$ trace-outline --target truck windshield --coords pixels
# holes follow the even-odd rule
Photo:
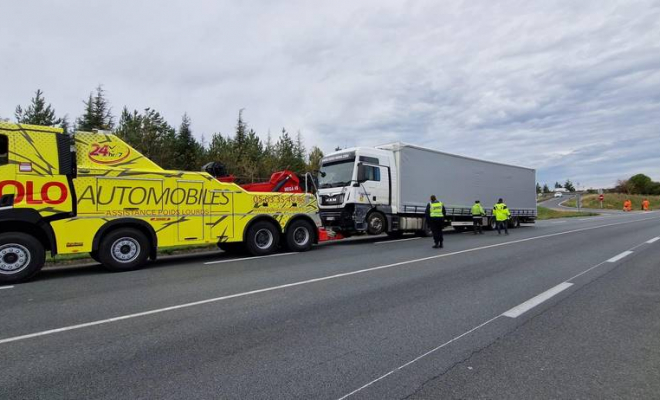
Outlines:
[[[341,187],[350,185],[353,176],[354,160],[349,161],[327,164],[322,165],[319,180],[319,188]]]

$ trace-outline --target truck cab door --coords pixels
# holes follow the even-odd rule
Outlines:
[[[389,205],[389,173],[387,168],[382,166],[371,164],[363,163],[363,167],[365,171],[365,179],[366,179],[358,190],[358,199],[360,203],[363,203],[375,205]]]

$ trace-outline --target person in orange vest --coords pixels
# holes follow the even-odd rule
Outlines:
[[[649,211],[650,209],[650,203],[647,198],[642,201],[642,210],[645,211]]]
[[[623,206],[623,211],[631,211],[632,209],[632,204],[631,200],[628,199],[624,201]]]

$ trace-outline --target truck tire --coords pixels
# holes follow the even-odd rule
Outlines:
[[[497,223],[496,218],[492,217],[488,220],[488,223],[487,230],[493,231],[496,230],[497,226],[496,227]]]
[[[119,272],[135,270],[141,268],[146,262],[149,255],[149,241],[145,235],[138,230],[131,228],[123,228],[114,230],[104,236],[101,240],[98,251],[99,260],[105,269],[114,272]]]
[[[367,230],[368,234],[373,235],[380,235],[386,231],[386,218],[382,213],[378,212],[372,212],[367,218]]]
[[[22,282],[28,280],[41,270],[45,262],[45,250],[41,242],[31,235],[19,232],[0,233],[0,284],[9,284]]]
[[[258,221],[249,228],[246,236],[245,245],[249,253],[255,256],[258,256],[270,254],[276,251],[279,241],[279,237],[280,235],[278,229],[271,222],[265,221]]]
[[[296,220],[289,225],[285,234],[286,247],[289,251],[298,252],[303,252],[311,249],[314,241],[315,228],[312,224],[305,220]]]
[[[91,258],[95,261],[99,263],[100,263],[99,254],[98,256],[98,251],[93,251],[89,253]]]

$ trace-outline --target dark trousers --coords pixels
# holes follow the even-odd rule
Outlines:
[[[474,234],[480,233],[481,235],[483,232],[482,230],[483,218],[481,217],[474,216],[473,219],[473,224]]]
[[[429,218],[429,224],[433,234],[434,243],[437,245],[443,245],[443,239],[444,219],[442,218]]]
[[[501,235],[501,229],[504,229],[506,235],[507,233],[508,235],[508,221],[506,220],[502,221],[497,221],[496,223],[496,227],[499,235],[500,233]]]

